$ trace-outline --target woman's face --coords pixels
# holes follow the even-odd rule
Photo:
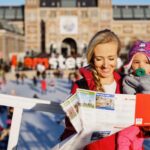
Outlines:
[[[117,63],[117,52],[118,44],[117,46],[116,42],[108,42],[110,43],[98,44],[94,49],[94,64],[101,78],[108,78],[113,76],[113,72],[116,67]]]
[[[139,68],[141,68],[145,69],[146,74],[150,74],[150,63],[146,55],[142,53],[139,52],[138,54],[137,52],[133,58],[131,67],[133,71],[134,71]]]

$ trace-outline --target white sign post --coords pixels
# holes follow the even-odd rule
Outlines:
[[[14,107],[14,110],[12,120],[11,126],[10,130],[9,139],[7,150],[12,150],[16,149],[17,144],[18,140],[20,127],[21,123],[23,109],[31,109],[35,107],[37,105],[44,105],[42,104],[49,106],[47,105],[51,104],[51,102],[46,100],[37,99],[33,98],[26,98],[17,96],[13,96],[9,95],[0,94],[0,105],[12,107]]]

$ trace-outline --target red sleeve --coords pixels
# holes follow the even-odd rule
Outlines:
[[[77,84],[78,83],[74,83],[71,90],[71,94],[74,94],[75,93],[77,88],[79,88]]]
[[[85,150],[115,150],[116,144],[116,138],[117,134],[113,134],[113,135],[106,137],[102,139],[96,141],[87,145],[84,149]]]

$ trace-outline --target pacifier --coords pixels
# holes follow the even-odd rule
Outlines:
[[[135,75],[141,77],[139,76],[144,76],[146,73],[145,69],[141,68],[139,68],[135,70]]]

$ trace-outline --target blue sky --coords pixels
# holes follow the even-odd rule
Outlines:
[[[118,0],[112,0],[113,4],[121,4],[119,5],[124,4],[150,4],[150,0],[122,0],[124,1]],[[0,0],[0,5],[21,5],[25,3],[25,0]]]

